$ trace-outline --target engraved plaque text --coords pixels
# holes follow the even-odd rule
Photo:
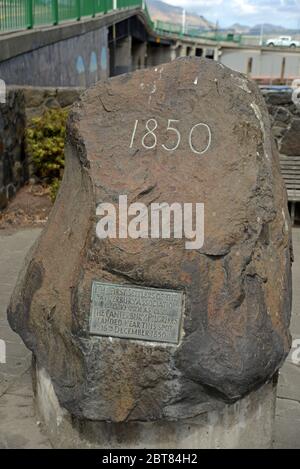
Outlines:
[[[183,306],[183,293],[178,291],[149,288],[136,287],[105,283],[94,281],[92,287],[90,321],[90,333],[94,335],[110,336],[114,337],[144,340],[177,344],[179,340],[180,329]]]

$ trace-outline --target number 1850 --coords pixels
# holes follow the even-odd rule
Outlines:
[[[202,155],[207,152],[211,145],[212,137],[211,128],[206,124],[201,122],[194,125],[189,132],[188,142],[192,152],[199,155]],[[144,134],[141,141],[142,146],[147,150],[152,150],[157,146],[158,142],[156,131],[158,128],[158,123],[156,119],[151,118],[146,122]],[[181,143],[182,139],[180,131],[175,126],[180,120],[170,119],[169,118],[166,131],[174,137],[174,143],[170,146],[163,144],[160,146],[166,151],[172,152],[178,149]],[[194,141],[195,140],[196,132],[204,132],[204,136],[206,136],[205,143],[202,148],[196,148]],[[135,122],[131,138],[130,147],[128,148],[133,148],[136,139],[136,135],[139,124],[138,118]]]

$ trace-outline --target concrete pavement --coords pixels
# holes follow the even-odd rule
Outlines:
[[[5,341],[6,347],[6,358],[0,355],[0,448],[51,448],[46,438],[42,433],[35,416],[33,405],[33,397],[30,372],[31,360],[31,354],[18,335],[11,330],[6,319],[6,310],[19,272],[27,252],[40,233],[41,229],[28,229],[10,233],[0,232],[0,340]]]
[[[0,397],[6,390],[12,381],[19,377],[30,366],[31,356],[30,352],[26,349],[20,337],[11,330],[6,319],[6,311],[9,301],[13,289],[24,258],[29,248],[40,233],[38,228],[33,230],[26,230],[18,231],[13,234],[8,234],[0,232],[0,324],[0,339],[4,340],[6,345],[6,363],[0,365]]]
[[[293,229],[293,240],[295,261],[293,267],[293,308],[291,324],[291,331],[293,339],[293,347],[285,364],[280,372],[275,426],[274,444],[274,448],[290,449],[295,448],[300,449],[300,228]]]
[[[31,356],[19,337],[10,329],[6,317],[6,309],[19,271],[27,251],[40,233],[40,229],[28,229],[8,233],[4,231],[0,233],[0,340],[6,341],[6,363],[1,363],[1,353],[0,357],[0,448],[51,448],[47,438],[43,435],[41,427],[35,416],[33,405],[33,397],[30,374],[30,364]],[[274,440],[274,448],[300,448],[300,287],[300,229],[294,229],[293,233],[295,257],[293,272],[294,297],[293,302],[293,314],[291,328],[294,341],[294,346],[285,365],[281,370],[279,382]]]

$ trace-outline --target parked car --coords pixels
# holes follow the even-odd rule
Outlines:
[[[292,39],[292,37],[288,36],[281,36],[281,37],[273,39],[269,39],[266,44],[270,47],[274,46],[289,47],[300,47],[300,42]]]

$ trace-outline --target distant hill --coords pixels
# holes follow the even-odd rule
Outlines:
[[[146,0],[150,14],[153,20],[159,20],[176,24],[182,24],[182,16],[183,10],[181,7],[177,7],[160,0]],[[193,13],[186,11],[186,21],[187,29],[191,29],[201,31],[208,31],[216,29],[216,25],[201,15],[199,14]],[[238,34],[243,34],[249,36],[259,36],[261,33],[261,24],[258,24],[252,27],[236,23],[228,28],[218,28],[220,32],[234,32]],[[284,27],[267,23],[264,26],[264,36],[279,35],[294,35],[299,33],[299,31],[288,29]]]
[[[182,15],[183,9],[180,7],[176,7],[162,1],[158,0],[146,0],[147,5],[151,16],[153,20],[159,20],[176,24],[182,24]],[[196,30],[204,31],[208,31],[214,29],[215,25],[202,16],[186,11],[186,26]]]
[[[263,26],[264,34],[268,35],[269,34],[285,34],[289,32],[289,30],[288,29],[281,26],[269,24],[267,23],[263,25]],[[260,34],[262,26],[261,24],[258,24],[251,28],[250,29],[250,34],[256,35]]]
[[[227,29],[232,30],[238,34],[249,34],[250,28],[249,26],[238,24],[240,23],[235,23],[229,28]]]
[[[275,25],[267,23],[263,24],[263,32],[265,36],[274,35],[292,35],[297,33],[299,31],[288,29],[279,25]],[[244,25],[237,24],[237,23],[226,29],[231,31],[235,31],[237,33],[249,35],[257,36],[261,34],[262,25],[258,24],[252,27]]]

